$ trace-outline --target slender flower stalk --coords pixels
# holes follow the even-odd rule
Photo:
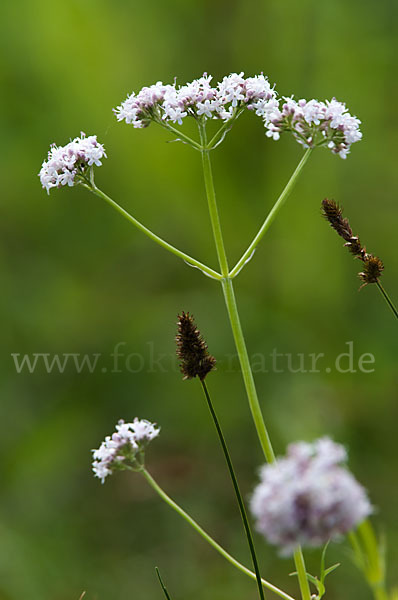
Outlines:
[[[220,280],[221,276],[218,272],[214,270],[173,246],[155,234],[141,223],[111,198],[92,183],[86,182],[85,187],[104,200],[126,219],[156,243],[183,260],[193,266],[199,269],[212,278]]]
[[[241,270],[250,259],[261,240],[275,219],[294,187],[298,179],[312,152],[312,148],[308,148],[304,154],[294,172],[271,210],[265,220],[252,242],[234,267],[229,273],[229,277],[234,278]]]
[[[142,468],[140,471],[143,475],[149,484],[159,496],[197,532],[207,542],[220,554],[229,562],[252,579],[256,580],[256,574],[243,565],[232,556],[207,533],[201,526],[172,499],[166,493],[158,484],[146,469]],[[291,596],[281,590],[263,578],[261,580],[263,586],[276,594],[285,600],[294,600]]]
[[[176,141],[181,141],[187,144],[192,146],[195,150],[201,151],[201,145],[197,142],[179,130],[168,123],[161,120],[157,122],[164,128],[177,136]]]
[[[204,379],[201,383],[214,424],[216,428],[223,451],[233,485],[246,534],[255,572],[260,598],[264,600],[264,595],[261,581],[261,577],[257,558],[252,534],[247,516],[245,507],[228,449],[222,430],[215,411]]]
[[[228,272],[228,264],[223,240],[216,199],[209,152],[206,148],[206,139],[205,124],[198,124],[202,143],[202,162],[205,185],[213,231],[214,239],[219,259],[221,273],[223,277],[221,282],[223,287],[224,297],[237,350],[250,407],[260,442],[268,462],[274,462],[275,456],[265,424],[258,398],[250,363],[237,307],[232,281]],[[302,550],[299,546],[294,553],[294,558],[298,576],[302,600],[310,600],[311,597]],[[301,162],[302,167],[305,163],[304,158],[308,159],[310,150],[308,149]],[[299,164],[297,175],[302,171]]]
[[[376,284],[378,288],[395,317],[398,319],[398,311],[391,299],[384,288],[380,282],[381,281],[377,281]]]
[[[155,569],[160,585],[165,596],[167,600],[171,600],[171,598],[163,581],[159,571],[158,567],[155,567]]]
[[[217,204],[214,186],[210,156],[210,151],[207,147],[206,125],[204,121],[200,121],[198,124],[202,147],[201,153],[204,178],[209,211],[211,222],[221,273],[224,278],[228,276],[229,268],[224,244]]]
[[[178,315],[178,332],[176,337],[177,347],[177,355],[180,360],[180,369],[183,375],[183,380],[192,379],[198,377],[201,383],[210,413],[214,423],[221,445],[230,475],[237,500],[249,547],[256,576],[260,599],[264,600],[264,596],[260,572],[253,539],[242,496],[239,487],[228,448],[217,416],[210,397],[205,380],[206,376],[215,368],[216,358],[209,353],[207,344],[196,325],[192,315],[183,311],[181,315]]]

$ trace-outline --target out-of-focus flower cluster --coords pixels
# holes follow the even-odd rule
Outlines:
[[[348,458],[343,446],[335,443],[328,438],[322,438],[311,444],[300,442],[289,445],[287,455],[276,462],[263,467],[261,473],[261,481],[255,490],[251,500],[251,510],[256,519],[257,530],[265,536],[269,543],[278,546],[284,555],[291,554],[298,545],[317,547],[332,539],[337,538],[345,534],[367,517],[373,511],[364,489],[342,465]]]
[[[120,420],[116,426],[116,430],[111,436],[107,436],[98,449],[93,450],[93,470],[96,477],[100,478],[102,483],[104,483],[105,478],[115,470],[122,470],[128,467],[139,467],[140,463],[136,460],[138,455],[142,456],[146,446],[149,442],[159,435],[160,429],[154,424],[146,420],[140,420],[136,417],[133,422],[129,423]]]
[[[104,146],[97,141],[97,137],[94,135],[86,137],[82,131],[81,137],[77,137],[65,146],[57,147],[54,143],[50,148],[47,161],[43,162],[39,175],[42,186],[46,189],[48,193],[51,188],[65,186],[63,185],[74,186],[79,180],[79,176],[86,174],[88,168],[94,165],[101,166],[101,159],[106,157]]]
[[[324,102],[313,100],[308,101],[304,99],[296,101],[292,98],[284,98],[282,109],[275,112],[272,122],[266,123],[267,131],[267,136],[278,140],[282,131],[290,131],[298,142],[307,148],[325,144],[334,153],[338,153],[341,158],[345,158],[349,152],[351,144],[362,139],[362,134],[359,129],[360,121],[355,117],[351,116],[344,103],[339,102],[335,99]]]
[[[123,120],[137,128],[147,127],[152,121],[165,124],[170,122],[182,125],[184,118],[188,116],[209,119],[220,119],[225,122],[235,118],[246,108],[252,111],[262,119],[267,131],[267,136],[277,141],[283,131],[290,131],[297,141],[305,147],[326,146],[344,159],[350,150],[351,144],[361,139],[362,135],[359,129],[360,121],[355,117],[351,116],[344,104],[334,99],[324,102],[316,100],[295,100],[291,98],[278,98],[275,90],[263,74],[246,78],[243,72],[230,74],[214,87],[211,86],[212,77],[206,74],[200,78],[181,86],[158,83],[149,87],[142,88],[137,94],[133,93],[118,107],[114,111],[119,122]]]

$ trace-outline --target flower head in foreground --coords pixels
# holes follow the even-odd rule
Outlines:
[[[322,213],[331,226],[346,243],[344,244],[354,256],[363,262],[363,271],[357,274],[362,282],[361,288],[372,283],[378,283],[384,269],[383,262],[378,257],[366,252],[366,249],[362,245],[358,236],[354,236],[348,219],[343,217],[343,209],[333,200],[325,198],[322,202]]]
[[[189,313],[182,311],[181,315],[178,315],[178,332],[176,337],[177,347],[177,355],[180,360],[180,370],[184,376],[183,379],[190,379],[197,376],[203,381],[210,371],[215,370],[216,359],[209,353],[207,345],[196,326],[194,319]]]
[[[39,175],[42,186],[48,191],[52,188],[66,185],[71,186],[81,182],[80,178],[86,175],[89,168],[94,165],[101,166],[101,161],[106,155],[103,145],[98,143],[96,135],[86,137],[84,133],[81,133],[81,137],[77,137],[65,146],[57,147],[54,143],[50,148],[47,161],[43,162]]]
[[[279,547],[284,555],[290,555],[299,544],[314,547],[322,545],[330,539],[337,538],[345,534],[367,517],[373,511],[364,489],[343,465],[347,459],[345,448],[327,438],[321,438],[311,444],[303,442],[291,444],[288,448],[287,456],[272,464],[264,466],[261,472],[261,482],[256,488],[251,500],[251,510],[257,521],[257,530],[265,536],[268,542]]]
[[[142,467],[142,458],[144,450],[149,442],[159,435],[160,429],[154,424],[146,420],[140,420],[136,417],[132,423],[126,423],[121,419],[116,426],[116,430],[111,436],[107,436],[98,449],[93,450],[93,461],[92,466],[96,477],[100,478],[103,484],[106,477],[116,470],[122,470],[130,468],[134,469]]]

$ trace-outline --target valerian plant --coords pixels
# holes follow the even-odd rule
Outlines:
[[[374,511],[365,491],[346,467],[347,455],[344,447],[326,436],[312,443],[299,442],[289,445],[286,456],[276,459],[260,405],[243,332],[234,289],[234,280],[252,257],[258,245],[281,209],[314,150],[321,147],[344,159],[350,154],[351,146],[362,138],[359,119],[350,114],[344,103],[334,98],[324,101],[280,97],[263,74],[245,78],[243,73],[229,75],[213,86],[211,77],[205,73],[202,77],[184,85],[156,83],[131,94],[114,111],[116,118],[140,130],[156,123],[177,139],[200,153],[209,213],[218,259],[218,269],[214,269],[172,245],[145,226],[96,185],[95,170],[106,156],[105,149],[94,135],[87,137],[83,134],[62,147],[52,146],[39,174],[42,185],[47,191],[64,186],[81,185],[108,203],[126,219],[155,242],[221,285],[254,424],[266,462],[250,502],[256,528],[267,542],[277,547],[281,555],[293,556],[302,600],[320,599],[326,593],[325,578],[339,565],[325,566],[325,551],[329,540],[339,539],[348,534],[357,560],[377,600],[393,599],[386,589],[384,563],[381,548],[368,517]],[[268,138],[276,141],[289,132],[304,150],[297,166],[254,238],[235,265],[230,267],[224,243],[212,173],[211,152],[221,144],[241,114],[247,110],[260,119]],[[215,361],[189,312],[178,315],[177,350],[184,379],[199,379],[224,454],[239,507],[254,569],[250,570],[232,556],[161,488],[146,468],[145,453],[148,443],[158,436],[160,430],[155,424],[135,418],[131,423],[119,422],[115,431],[93,453],[93,471],[102,482],[116,470],[130,470],[141,474],[158,495],[218,552],[234,566],[257,582],[259,596],[264,599],[264,588],[287,600],[294,599],[261,575],[250,524],[225,438],[205,380],[214,369]],[[367,255],[336,207],[324,203],[324,211],[332,225],[364,262],[364,270],[360,276],[363,283],[378,281],[382,268],[381,260],[376,275],[371,255]],[[307,573],[302,547],[324,547],[319,578]],[[189,137],[183,130],[184,121],[189,118],[197,122],[198,138]],[[207,126],[210,120],[219,125],[209,138]],[[167,598],[169,593],[161,584]],[[311,596],[310,584],[315,587]]]

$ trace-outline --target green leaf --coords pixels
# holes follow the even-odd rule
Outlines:
[[[321,581],[323,581],[324,580],[325,566],[326,552],[330,542],[330,540],[328,540],[323,549],[321,557]]]
[[[323,583],[319,581],[320,580],[316,577],[307,572],[306,571],[306,576],[309,582],[313,584],[316,588],[321,597],[325,592],[325,589]],[[298,574],[296,570],[295,572],[290,573],[289,576],[293,576]]]
[[[325,577],[332,572],[338,567],[339,567],[341,563],[337,563],[328,568],[324,571]]]

